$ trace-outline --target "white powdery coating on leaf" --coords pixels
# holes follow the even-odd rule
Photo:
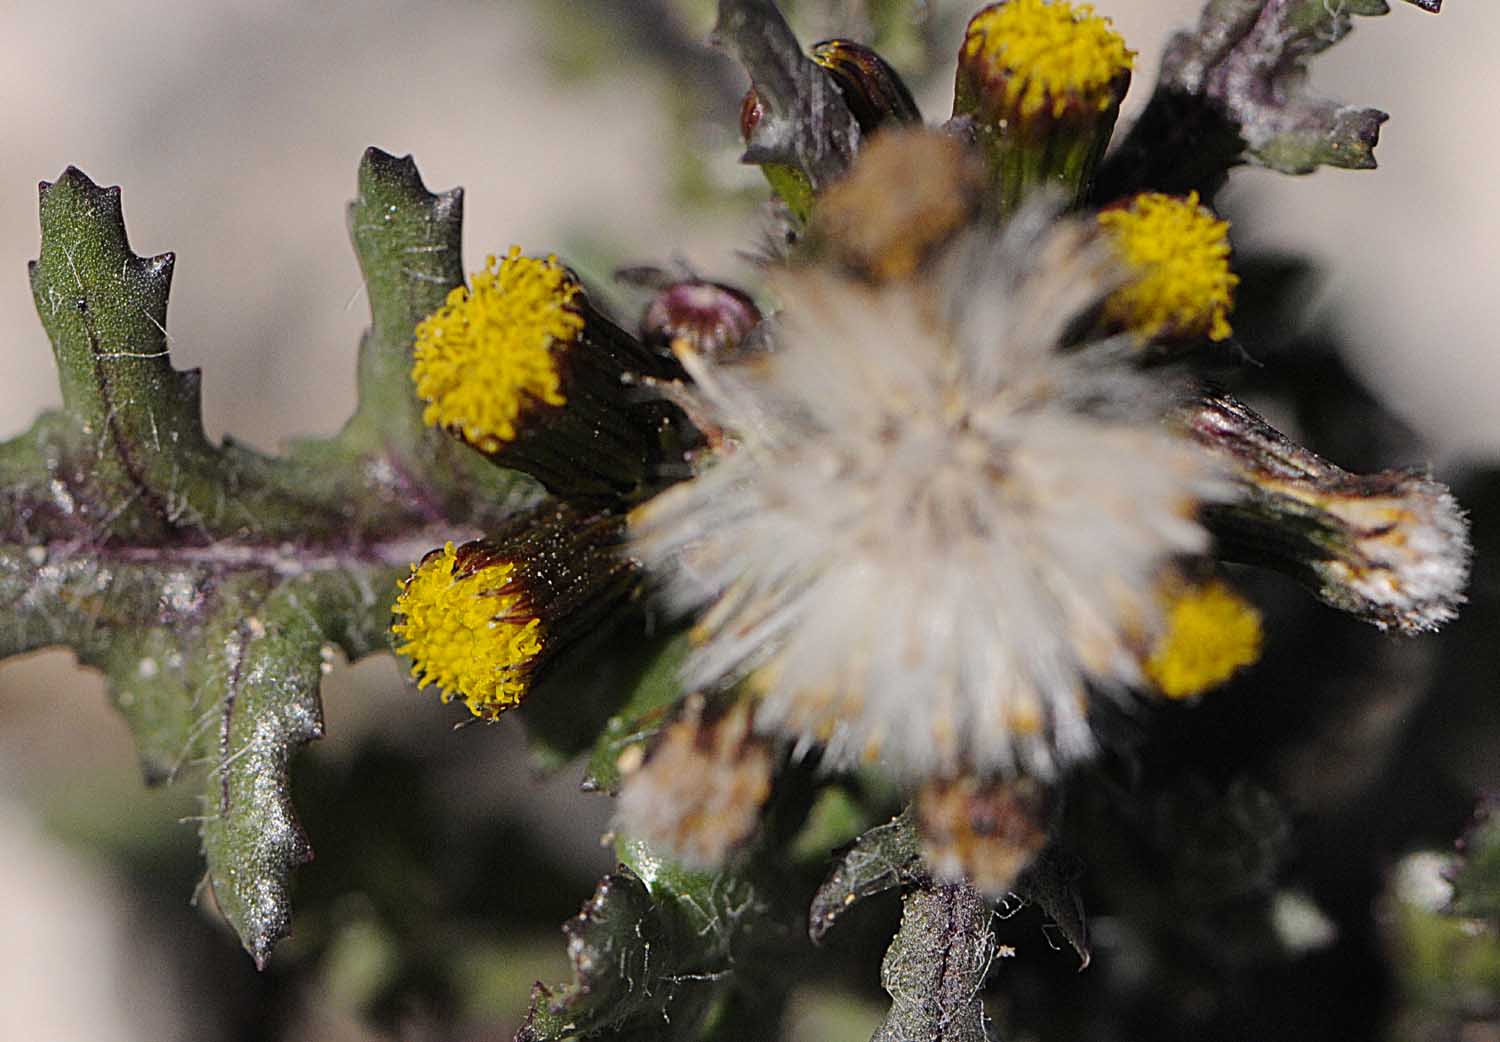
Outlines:
[[[748,677],[764,693],[755,715],[760,729],[827,746],[830,762],[844,766],[874,754],[897,775],[910,778],[972,770],[1048,774],[1094,749],[1086,714],[1086,682],[1116,694],[1140,681],[1139,650],[1156,629],[1155,581],[1171,557],[1206,552],[1209,538],[1192,517],[1195,504],[1223,493],[1204,456],[1163,428],[1153,384],[1116,359],[1109,343],[1061,353],[1055,345],[1070,318],[1109,289],[1098,254],[1071,225],[1047,238],[961,248],[942,276],[948,299],[910,286],[874,289],[819,270],[783,271],[774,287],[783,306],[773,352],[748,368],[698,370],[700,392],[738,444],[697,477],[660,495],[631,519],[635,550],[667,579],[667,593],[680,610],[706,609],[684,680],[704,689]]]

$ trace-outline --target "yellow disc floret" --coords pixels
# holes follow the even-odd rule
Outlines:
[[[492,718],[520,703],[527,693],[532,666],[541,652],[543,636],[539,620],[523,609],[521,594],[512,587],[513,563],[491,563],[470,571],[463,569],[452,542],[414,566],[393,608],[399,619],[391,630],[401,641],[396,652],[412,658],[411,674],[422,688],[436,683],[445,702],[460,696],[476,716]]]
[[[959,60],[982,70],[987,80],[1003,84],[1006,104],[1028,117],[1049,109],[1052,116],[1061,116],[1071,104],[1081,104],[1103,110],[1118,102],[1114,86],[1132,67],[1134,55],[1108,19],[1094,15],[1092,5],[1042,0],[1010,0],[986,8],[971,18]]]
[[[481,451],[496,452],[516,437],[518,419],[526,406],[535,401],[558,407],[566,402],[558,363],[562,352],[581,333],[586,320],[573,306],[581,288],[554,256],[541,260],[521,256],[520,248],[514,246],[502,262],[488,256],[485,269],[473,275],[471,287],[455,287],[439,310],[418,325],[412,373],[418,396],[427,403],[422,417],[427,424],[453,429]]]
[[[1175,699],[1194,697],[1224,683],[1239,669],[1259,660],[1262,642],[1261,618],[1257,609],[1223,582],[1214,581],[1201,585],[1180,587],[1170,591],[1167,624],[1144,667],[1148,678],[1162,694]]]
[[[1142,342],[1162,335],[1186,337],[1205,336],[1219,342],[1232,333],[1227,314],[1233,309],[1234,290],[1239,280],[1230,267],[1229,225],[1200,204],[1197,192],[1184,198],[1148,192],[1134,198],[1127,206],[1105,210],[1097,218],[1125,265],[1131,281],[1110,296],[1105,305],[1106,318],[1135,332]]]

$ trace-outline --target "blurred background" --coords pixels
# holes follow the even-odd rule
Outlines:
[[[467,269],[513,244],[566,255],[601,283],[616,264],[684,260],[706,276],[744,278],[764,189],[758,172],[736,164],[739,72],[706,48],[712,5],[691,0],[202,0],[13,0],[0,10],[0,436],[16,434],[58,399],[47,344],[34,314],[24,268],[37,249],[36,184],[74,163],[101,184],[121,184],[134,249],[178,254],[169,326],[177,366],[202,366],[207,427],[271,451],[289,437],[332,433],[353,407],[353,352],[368,315],[342,217],[365,146],[414,155],[430,189],[465,186]],[[566,976],[557,923],[576,909],[610,859],[596,841],[608,823],[608,800],[574,793],[574,776],[534,777],[516,726],[451,730],[459,716],[408,689],[388,658],[337,668],[324,687],[329,738],[301,756],[302,807],[320,860],[301,874],[299,901],[312,911],[271,970],[259,978],[225,931],[189,903],[199,869],[187,795],[142,788],[130,739],[97,680],[59,652],[0,665],[0,1015],[0,1037],[114,1042],[377,1038],[368,1016],[413,1039],[442,1011],[478,1038],[501,1038],[534,979]],[[1337,326],[1348,366],[1414,434],[1412,462],[1432,461],[1443,474],[1500,455],[1495,278],[1500,266],[1494,135],[1500,7],[1452,0],[1439,18],[1400,3],[1387,19],[1358,19],[1354,37],[1314,64],[1313,85],[1325,95],[1389,111],[1375,172],[1326,171],[1300,179],[1241,169],[1221,198],[1241,249],[1302,254],[1319,267],[1298,301],[1304,329]],[[912,77],[929,118],[942,117],[951,101],[951,60],[971,0],[928,0],[926,34],[910,33],[888,56]],[[1196,19],[1201,0],[1098,0],[1141,56],[1123,123],[1145,102],[1167,33]],[[811,992],[798,1000],[791,1030],[797,1039],[865,1038],[879,1015],[878,995],[836,1003]],[[795,18],[805,41],[869,28],[861,0],[802,0]],[[441,850],[453,834],[492,856],[477,863],[402,861],[363,836],[405,829],[411,850]],[[394,950],[406,942],[439,945],[444,978],[392,987]],[[317,976],[295,991],[277,984],[301,944],[320,947]],[[370,913],[407,903],[424,926]],[[639,300],[619,293],[627,325]]]

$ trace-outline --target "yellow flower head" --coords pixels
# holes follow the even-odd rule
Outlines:
[[[393,611],[400,618],[391,629],[401,641],[396,652],[412,659],[411,674],[422,688],[436,683],[445,703],[460,696],[474,715],[492,719],[520,703],[528,692],[532,669],[542,650],[544,637],[539,619],[527,609],[513,579],[515,564],[490,555],[466,554],[449,542],[441,551],[430,552],[403,583]]]
[[[1259,660],[1262,642],[1261,619],[1257,609],[1223,582],[1214,581],[1201,585],[1187,586],[1170,592],[1167,625],[1145,664],[1145,673],[1160,692],[1169,698],[1182,699],[1197,696],[1226,682],[1238,670]]]
[[[988,6],[970,19],[959,62],[990,83],[1003,84],[1006,107],[1017,108],[1026,118],[1050,109],[1051,116],[1060,117],[1072,103],[1103,111],[1118,103],[1121,78],[1129,74],[1135,56],[1108,19],[1094,15],[1092,4],[1071,4],[1065,0],[1010,0]]]
[[[1134,331],[1143,342],[1162,335],[1186,337],[1205,336],[1220,342],[1232,332],[1227,316],[1233,307],[1234,290],[1240,280],[1230,269],[1229,225],[1200,204],[1197,192],[1184,198],[1155,193],[1137,195],[1127,206],[1105,210],[1097,219],[1126,267],[1131,281],[1108,298],[1105,307],[1106,319]]]
[[[558,361],[585,326],[585,319],[574,305],[581,288],[554,256],[541,260],[521,256],[520,247],[513,247],[502,262],[488,256],[485,269],[473,275],[471,287],[457,287],[449,294],[443,307],[418,325],[412,373],[418,396],[425,401],[424,422],[455,430],[479,450],[494,453],[516,437],[518,418],[532,401],[559,407],[566,402]]]

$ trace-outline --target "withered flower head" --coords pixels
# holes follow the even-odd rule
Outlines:
[[[921,786],[915,804],[924,860],[936,878],[949,882],[967,881],[989,897],[1002,897],[1013,889],[1017,879],[1048,841],[1051,811],[1051,792],[1033,778],[983,781],[970,775],[955,779],[936,779]]]
[[[759,693],[757,727],[826,746],[833,765],[877,757],[899,777],[1054,770],[1091,752],[1086,687],[1117,693],[1142,682],[1136,635],[1158,632],[1156,577],[1168,560],[1207,551],[1209,538],[1193,517],[1199,503],[1225,493],[1205,455],[1159,425],[1162,403],[1148,378],[1123,363],[1124,350],[1104,344],[1059,350],[1065,328],[1108,289],[1109,261],[1084,228],[1039,212],[1019,217],[999,242],[981,236],[958,244],[923,280],[871,286],[819,267],[774,273],[773,290],[782,303],[771,353],[748,368],[708,368],[701,389],[739,444],[698,475],[635,510],[631,523],[634,550],[665,577],[670,598],[682,609],[704,609],[685,680],[704,690],[748,679]]]
[[[950,135],[922,128],[904,128],[884,132],[866,143],[848,175],[824,192],[814,217],[813,234],[821,246],[852,269],[882,282],[911,275],[926,258],[948,241],[972,218],[984,184],[982,167],[964,144]]]
[[[1304,581],[1323,601],[1386,628],[1412,633],[1433,630],[1456,616],[1468,581],[1471,552],[1465,515],[1448,489],[1421,470],[1403,469],[1360,475],[1347,472],[1288,439],[1247,406],[1222,391],[1204,390],[1182,402],[1176,420],[1198,441],[1221,458],[1242,488],[1234,502],[1215,507],[1206,515],[1225,557],[1273,567]]]
[[[753,733],[750,707],[742,702],[720,711],[707,713],[701,695],[689,699],[684,716],[663,730],[644,759],[634,758],[625,764],[618,816],[627,834],[642,839],[691,867],[717,868],[731,852],[745,843],[759,826],[760,812],[770,795],[774,761],[771,744]]]

